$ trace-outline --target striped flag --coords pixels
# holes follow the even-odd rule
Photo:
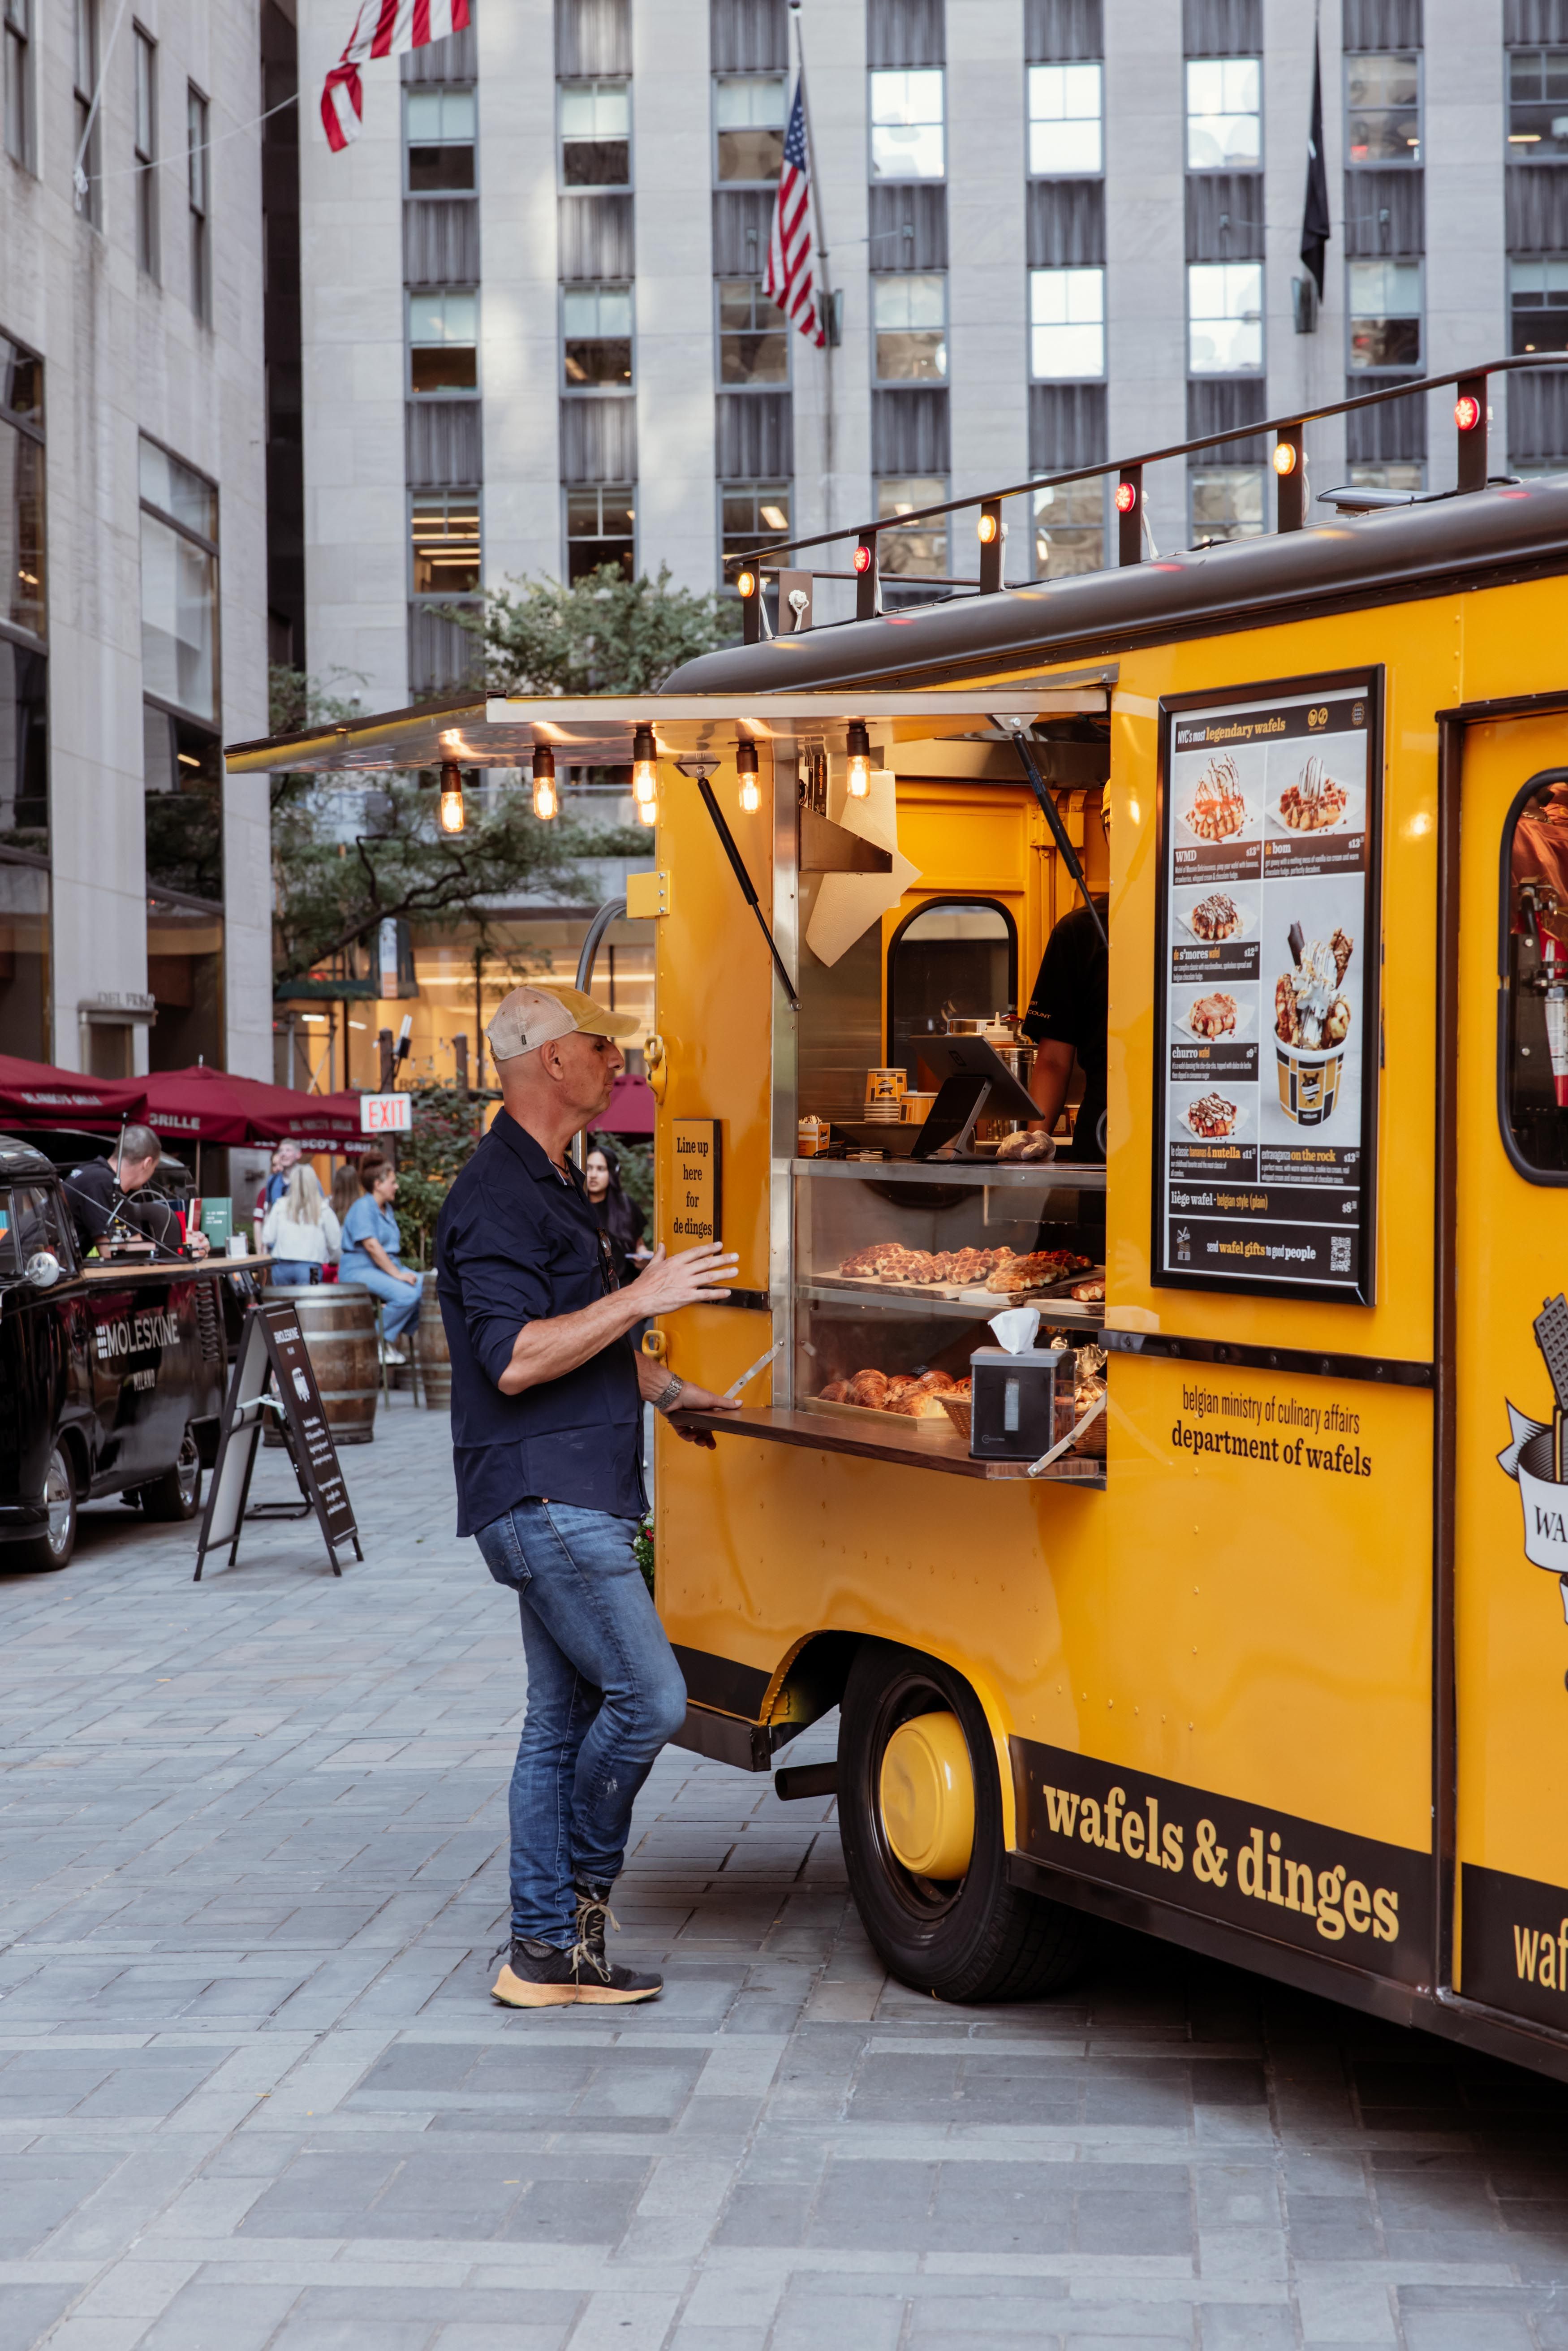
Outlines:
[[[407,53],[469,26],[471,0],[361,0],[354,25],[339,64],[328,74],[321,96],[321,115],[329,146],[338,153],[359,136],[362,119],[362,89],[359,68],[362,62]]]
[[[763,284],[764,292],[806,337],[820,349],[825,340],[815,298],[810,254],[810,200],[802,78],[798,78],[784,146],[782,168]]]

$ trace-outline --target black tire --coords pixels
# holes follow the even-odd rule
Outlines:
[[[140,1488],[140,1497],[144,1516],[158,1522],[186,1523],[196,1516],[201,1505],[202,1470],[198,1444],[193,1431],[187,1427],[174,1465],[159,1479]]]
[[[60,1447],[53,1450],[46,1477],[45,1498],[50,1511],[48,1531],[37,1538],[0,1550],[0,1563],[30,1570],[51,1572],[66,1568],[72,1555],[78,1532],[78,1511],[75,1480],[68,1455]]]
[[[1008,1884],[995,1747],[983,1711],[967,1682],[950,1667],[916,1651],[879,1641],[866,1641],[856,1655],[842,1699],[839,1752],[839,1803],[841,1830],[852,1893],[869,1938],[889,1971],[912,1988],[959,2004],[1037,1999],[1061,1988],[1080,1970],[1092,1947],[1093,1923],[1082,1914]],[[974,1854],[965,1877],[946,1885],[915,1876],[897,1860],[887,1841],[879,1804],[882,1761],[889,1739],[903,1722],[937,1710],[955,1714],[964,1730],[975,1779]]]

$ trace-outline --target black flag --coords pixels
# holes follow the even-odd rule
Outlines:
[[[1323,155],[1322,104],[1320,53],[1314,34],[1314,73],[1308,147],[1308,160],[1300,257],[1315,282],[1320,299],[1323,295],[1325,247],[1331,233],[1327,181]]]

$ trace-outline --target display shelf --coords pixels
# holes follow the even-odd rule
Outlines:
[[[988,1161],[968,1162],[889,1160],[838,1160],[820,1157],[792,1160],[789,1165],[797,1176],[928,1186],[936,1185],[1029,1191],[1105,1191],[1106,1167],[1062,1161],[1013,1165]]]
[[[891,1283],[879,1290],[848,1281],[820,1279],[796,1284],[797,1301],[831,1307],[835,1311],[954,1319],[969,1322],[983,1322],[1012,1305],[1036,1307],[1044,1323],[1070,1323],[1092,1331],[1103,1326],[1103,1304],[1075,1301],[1069,1298],[1033,1293],[1013,1296],[977,1291],[954,1297]]]
[[[958,1434],[925,1424],[912,1426],[908,1437],[889,1431],[880,1415],[877,1426],[862,1435],[839,1417],[775,1407],[757,1407],[732,1414],[693,1412],[679,1415],[680,1423],[722,1437],[742,1437],[820,1452],[829,1452],[959,1476],[985,1482],[1025,1482],[1039,1486],[1065,1485],[1103,1491],[1106,1486],[1105,1462],[1092,1457],[1064,1457],[1034,1480],[1028,1479],[1028,1464],[973,1461]]]

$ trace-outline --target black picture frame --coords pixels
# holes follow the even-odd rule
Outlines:
[[[1157,888],[1154,985],[1155,1034],[1150,1280],[1152,1288],[1318,1301],[1364,1308],[1375,1305],[1376,1295],[1376,1190],[1379,1079],[1382,1063],[1382,881],[1384,794],[1385,666],[1372,663],[1360,667],[1245,683],[1161,697],[1158,706],[1156,797]],[[1166,1265],[1167,1225],[1166,1211],[1170,986],[1168,977],[1172,859],[1171,760],[1173,723],[1184,714],[1299,700],[1316,696],[1362,695],[1368,704],[1364,909],[1361,1074],[1361,1157],[1356,1229],[1360,1243],[1356,1280],[1341,1282],[1177,1269]],[[1265,1011],[1262,967],[1260,963],[1260,1001]],[[1269,1034],[1260,1021],[1260,1056]]]

